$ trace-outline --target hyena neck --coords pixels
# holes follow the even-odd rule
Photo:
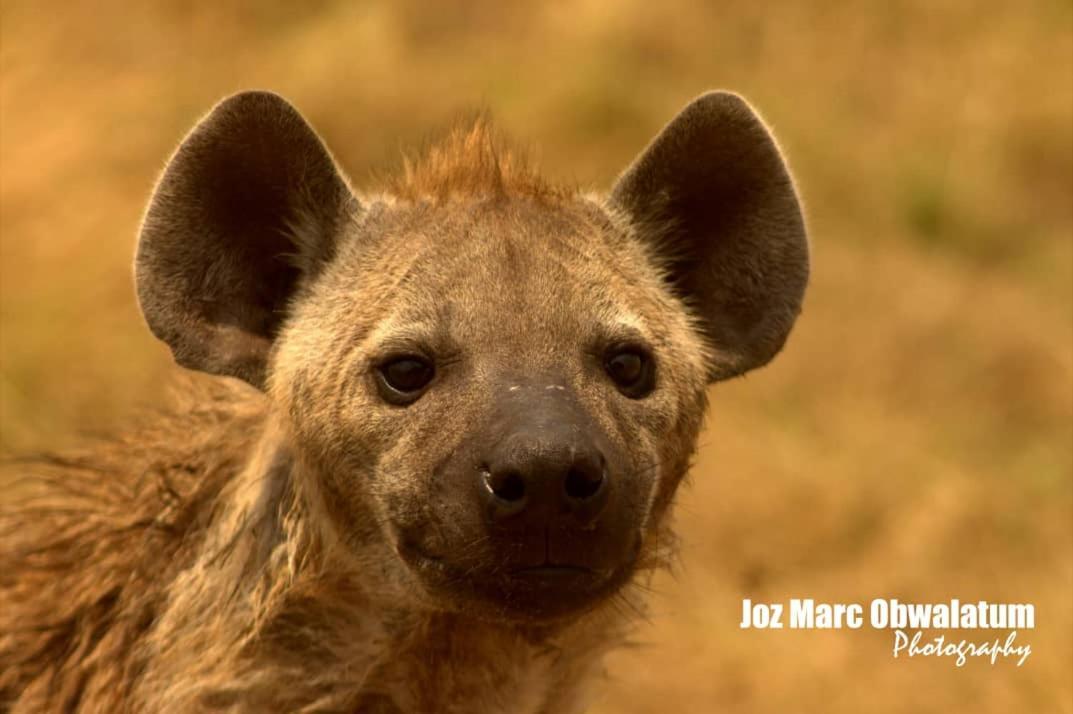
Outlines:
[[[493,713],[519,712],[528,714],[584,711],[594,689],[592,680],[603,676],[603,657],[624,633],[621,620],[610,624],[590,619],[566,628],[552,630],[478,622],[463,615],[438,613],[415,618],[388,628],[392,643],[383,650],[365,682],[360,700],[389,701],[400,712]]]
[[[270,424],[246,466],[224,494],[223,506],[208,531],[200,560],[177,580],[170,603],[151,639],[153,670],[145,677],[142,701],[149,707],[180,709],[229,700],[278,711],[314,708],[382,711],[503,712],[571,711],[580,706],[581,683],[601,671],[602,654],[625,638],[629,623],[616,610],[600,612],[559,628],[537,628],[486,622],[406,605],[407,600],[383,596],[394,589],[378,575],[374,557],[362,564],[323,528],[301,487],[300,467],[279,430]]]

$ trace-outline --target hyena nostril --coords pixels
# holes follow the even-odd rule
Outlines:
[[[569,470],[564,483],[564,489],[567,496],[576,501],[584,501],[593,497],[600,491],[605,479],[603,469],[595,470],[575,467]]]
[[[485,472],[484,476],[487,487],[495,497],[508,503],[515,504],[523,500],[526,495],[526,483],[524,478],[518,473],[514,471],[503,471],[501,472]]]

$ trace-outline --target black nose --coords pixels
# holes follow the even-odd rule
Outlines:
[[[598,449],[576,438],[542,439],[516,435],[501,445],[481,471],[481,485],[491,520],[498,523],[509,522],[530,526],[543,526],[562,516],[589,523],[598,516],[606,504],[609,487],[605,459]]]

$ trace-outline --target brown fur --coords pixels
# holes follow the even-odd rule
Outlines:
[[[643,606],[638,593],[646,572],[665,563],[673,545],[669,507],[696,445],[709,379],[763,364],[780,345],[799,306],[807,269],[799,214],[784,213],[795,198],[773,145],[756,119],[723,137],[704,130],[700,154],[724,155],[720,142],[744,141],[761,168],[740,167],[725,157],[717,170],[740,176],[724,213],[731,216],[742,195],[759,215],[719,236],[719,249],[748,267],[741,289],[703,290],[713,275],[697,275],[713,247],[687,188],[640,159],[606,202],[549,183],[497,145],[486,121],[457,132],[403,172],[386,195],[354,197],[323,147],[293,109],[274,96],[250,92],[225,101],[186,138],[158,186],[144,224],[136,268],[139,296],[150,327],[186,366],[247,381],[193,378],[173,410],[145,420],[140,430],[72,457],[50,457],[10,463],[29,496],[0,515],[0,705],[15,711],[168,711],[566,712],[583,710],[604,653],[624,641]],[[498,567],[484,540],[451,505],[456,459],[482,448],[504,404],[534,405],[568,392],[629,465],[617,477],[641,547],[608,591],[568,616],[523,616],[469,589],[468,579]],[[377,356],[400,345],[434,352],[443,359],[428,393],[409,407],[386,406],[372,387]],[[660,367],[657,389],[643,399],[624,399],[584,354],[624,335],[652,346]],[[462,567],[444,586],[400,558],[400,533],[415,533]],[[673,139],[709,121],[720,126],[743,119],[741,99],[712,93],[685,110],[688,127],[664,130]],[[758,346],[716,320],[733,312],[777,319],[757,332]],[[662,146],[660,161],[687,163],[697,147]],[[795,268],[794,280],[759,291],[758,282]],[[752,227],[765,222],[770,242]]]
[[[73,455],[28,458],[6,463],[5,474],[19,477],[5,482],[23,494],[1,514],[0,586],[4,597],[0,620],[0,704],[19,703],[24,711],[73,710],[90,701],[97,711],[119,711],[140,666],[133,652],[165,605],[168,587],[176,575],[192,563],[222,490],[234,476],[254,443],[264,415],[263,400],[252,390],[237,384],[197,379],[177,393],[172,411],[143,415],[143,425],[115,441],[100,441]]]
[[[533,168],[525,156],[505,146],[486,115],[481,115],[470,123],[454,127],[443,140],[432,145],[417,158],[405,158],[402,173],[389,184],[391,194],[400,199],[410,201],[429,200],[441,203],[453,199],[526,197],[551,201],[566,199],[576,191],[549,182]]]

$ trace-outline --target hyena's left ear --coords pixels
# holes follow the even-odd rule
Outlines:
[[[624,213],[634,226],[639,239],[648,241],[666,268],[674,289],[695,312],[713,351],[710,380],[721,380],[766,364],[781,349],[799,312],[809,273],[808,248],[802,214],[790,175],[768,130],[743,99],[727,92],[710,92],[694,100],[668,124],[618,180],[609,198],[613,208]]]
[[[221,101],[186,137],[170,161],[155,190],[143,221],[135,263],[136,288],[141,309],[152,332],[169,345],[178,364],[209,373],[236,377],[263,388],[269,352],[294,294],[334,256],[339,229],[359,206],[320,139],[297,111],[281,97],[267,92],[243,92]]]

